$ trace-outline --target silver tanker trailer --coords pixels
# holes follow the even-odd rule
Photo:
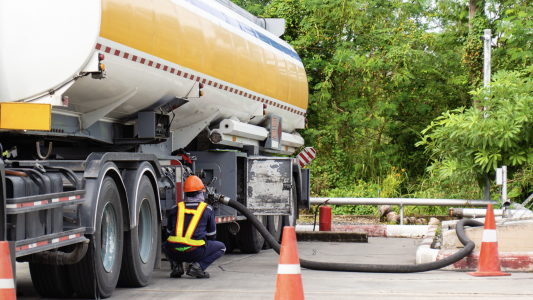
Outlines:
[[[312,148],[303,148],[305,142],[296,130],[305,128],[308,99],[307,79],[302,62],[292,47],[279,38],[285,27],[284,20],[257,18],[227,0],[20,0],[0,0],[0,139],[2,158],[0,162],[0,240],[9,240],[17,262],[29,262],[32,281],[37,291],[44,297],[110,297],[116,286],[143,287],[150,281],[153,269],[161,266],[161,244],[166,238],[166,219],[171,208],[183,198],[182,183],[191,174],[199,174],[208,188],[208,196],[218,193],[240,201],[260,217],[273,236],[279,238],[283,225],[295,225],[299,208],[309,207],[309,170],[302,167],[316,156]],[[245,218],[229,206],[215,205],[218,238],[226,244],[228,251],[238,248],[245,253],[257,253],[264,245],[264,240]],[[300,156],[291,156],[301,148]]]

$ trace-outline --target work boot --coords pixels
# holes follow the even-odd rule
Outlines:
[[[191,264],[188,269],[186,274],[189,276],[199,278],[210,278],[209,273],[205,272],[201,267],[198,262],[195,262]]]
[[[181,274],[182,276],[184,273],[184,271],[182,263],[177,263],[171,267],[172,269],[170,275],[171,278],[181,278]]]

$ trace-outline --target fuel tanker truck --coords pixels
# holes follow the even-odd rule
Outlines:
[[[191,174],[199,175],[206,186],[206,200],[216,211],[217,239],[225,243],[228,253],[238,248],[242,253],[257,253],[265,246],[264,239],[245,216],[218,201],[222,195],[237,201],[252,212],[278,241],[284,225],[295,225],[299,208],[309,207],[309,170],[302,168],[315,157],[315,150],[306,146],[297,130],[305,128],[308,91],[306,74],[299,56],[291,46],[279,38],[285,27],[284,20],[257,18],[227,0],[20,0],[0,0],[0,139],[2,158],[0,162],[0,240],[9,240],[13,261],[28,262],[34,287],[43,297],[76,297],[80,298],[109,297],[117,286],[140,287],[147,285],[154,269],[161,266],[161,245],[167,238],[166,221],[171,208],[183,199],[182,183]]]

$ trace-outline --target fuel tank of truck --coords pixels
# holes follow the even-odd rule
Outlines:
[[[0,0],[0,102],[31,101],[56,90],[75,78],[75,82],[63,92],[69,98],[68,107],[54,106],[52,113],[76,115],[82,119],[97,115],[114,122],[131,121],[139,111],[156,109],[176,98],[187,98],[188,102],[173,111],[172,129],[186,128],[203,120],[211,124],[234,117],[243,122],[262,126],[271,113],[283,117],[283,132],[292,132],[298,128],[304,128],[308,97],[307,79],[302,62],[290,45],[246,18],[213,0],[78,0],[16,1]],[[103,54],[107,79],[95,79],[91,76],[79,77],[96,53]],[[203,84],[203,97],[197,94],[199,82]],[[265,103],[267,115],[262,114]]]

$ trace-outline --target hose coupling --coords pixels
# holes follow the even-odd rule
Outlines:
[[[222,194],[219,201],[223,204],[228,205],[229,205],[230,198],[228,197],[222,196]]]

